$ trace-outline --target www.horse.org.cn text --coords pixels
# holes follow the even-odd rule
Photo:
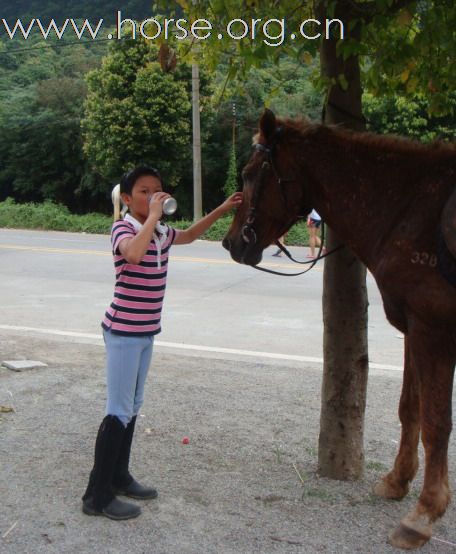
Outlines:
[[[287,38],[292,41],[336,38],[345,39],[344,23],[338,19],[329,19],[319,20],[311,18],[305,20],[289,29],[285,18],[269,18],[233,19],[222,25],[215,25],[208,19],[200,18],[190,22],[183,18],[149,18],[139,22],[129,18],[123,18],[121,11],[116,11],[115,32],[103,33],[104,18],[92,23],[87,19],[81,20],[67,19],[59,25],[53,18],[44,24],[39,17],[25,22],[20,19],[14,21],[0,20],[0,37],[3,35],[11,40],[16,39],[27,40],[34,32],[39,34],[43,39],[54,38],[62,39],[64,35],[72,33],[79,39],[85,38],[91,40],[107,38],[117,40],[127,38],[151,40],[174,38],[180,41],[189,40],[203,41],[215,36],[219,40],[225,39],[239,41],[244,39],[262,42],[269,46],[276,47],[282,45]]]

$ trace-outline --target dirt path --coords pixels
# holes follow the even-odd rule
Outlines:
[[[104,402],[103,348],[99,346],[9,334],[0,338],[0,359],[31,358],[49,363],[48,369],[17,373],[0,368],[0,405],[13,405],[15,412],[0,415],[0,491],[3,505],[0,514],[0,553],[168,553],[172,554],[329,553],[381,553],[398,552],[385,543],[389,532],[417,499],[422,479],[421,470],[408,498],[401,503],[384,501],[371,495],[372,485],[391,465],[400,433],[396,414],[402,376],[398,372],[375,373],[370,376],[366,430],[366,473],[364,479],[355,483],[338,482],[317,478],[316,471],[320,398],[321,368],[248,363],[156,353],[148,382],[143,417],[139,418],[133,453],[133,470],[138,479],[158,486],[159,499],[144,504],[142,517],[125,523],[83,516],[79,504],[91,464],[96,431],[103,416]],[[455,519],[456,509],[453,503],[435,529],[436,539],[422,549],[421,553],[456,553],[456,548],[442,541],[456,543]],[[453,436],[450,445],[450,469],[453,488],[456,471],[455,441]],[[190,445],[182,445],[183,435],[190,437]]]

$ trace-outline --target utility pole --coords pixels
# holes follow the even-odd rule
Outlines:
[[[194,204],[193,217],[195,221],[201,219],[202,215],[202,189],[201,166],[201,144],[200,121],[200,112],[199,89],[200,80],[199,79],[199,65],[193,60],[192,67],[192,111],[193,133],[193,182]]]

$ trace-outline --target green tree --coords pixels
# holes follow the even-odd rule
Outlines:
[[[108,22],[113,23],[115,19],[117,10],[120,9],[125,17],[142,19],[140,18],[150,17],[150,0],[129,0],[122,2],[121,8],[119,2],[112,0],[99,0],[95,3],[87,0],[78,0],[74,1],[66,0],[17,0],[13,3],[6,3],[2,8],[2,16],[11,22],[10,25],[18,18],[22,18],[25,24],[28,19],[40,17],[44,25],[46,21],[52,18],[59,22],[63,21],[67,18],[86,18],[91,19],[102,18]]]
[[[246,163],[251,153],[252,137],[258,123],[258,115],[266,104],[285,117],[295,117],[303,112],[318,118],[322,108],[321,96],[311,82],[311,75],[316,69],[314,64],[296,67],[294,63],[284,60],[279,69],[270,60],[266,60],[261,67],[253,67],[244,77],[241,88],[233,81],[227,81],[226,76],[229,71],[229,64],[222,59],[213,74],[214,94],[201,114],[202,127],[206,130],[206,137],[202,144],[203,162],[203,184],[204,206],[212,208],[219,204],[223,197],[223,182],[220,182],[220,175],[230,163],[233,118],[232,107],[236,105],[236,156],[237,174],[240,175],[241,169]]]
[[[449,105],[454,107],[448,113],[432,115],[428,114],[428,103],[425,98],[419,95],[409,98],[402,96],[394,95],[374,96],[368,92],[364,97],[364,111],[367,121],[368,130],[383,134],[393,134],[407,136],[425,142],[429,142],[437,139],[456,140],[456,95],[450,96]]]
[[[157,49],[144,41],[131,39],[117,42],[113,45],[101,68],[88,74],[87,81],[89,90],[86,105],[86,113],[83,123],[85,142],[84,149],[93,168],[109,180],[117,179],[124,170],[139,163],[157,164],[169,185],[176,185],[180,177],[190,163],[190,104],[186,87],[178,75],[162,72],[157,61]]]
[[[38,39],[32,39],[29,51],[15,53],[12,44],[0,42],[0,66],[3,70],[0,76],[0,154],[2,162],[0,169],[0,197],[13,196],[17,199],[38,201],[46,199],[64,203],[73,209],[80,209],[84,201],[78,192],[81,181],[85,178],[87,170],[83,155],[80,122],[86,89],[82,74],[97,63],[97,56],[83,45],[73,45],[71,49],[63,47],[56,50]]]

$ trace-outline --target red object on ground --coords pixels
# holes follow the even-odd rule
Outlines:
[[[183,436],[182,443],[185,444],[189,444],[189,439],[186,435],[184,438]]]

